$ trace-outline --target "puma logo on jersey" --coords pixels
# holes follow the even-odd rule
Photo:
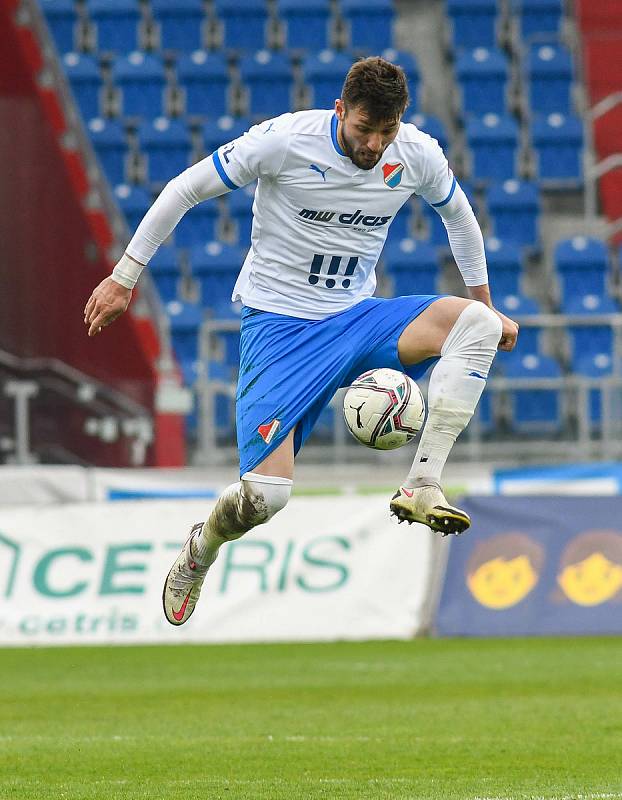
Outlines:
[[[308,167],[312,170],[317,172],[322,175],[323,181],[326,182],[326,172],[333,167],[329,167],[324,170],[323,170],[318,166],[316,164],[312,164]]]

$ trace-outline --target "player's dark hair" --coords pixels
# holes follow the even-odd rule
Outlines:
[[[360,106],[372,122],[396,120],[402,116],[409,102],[409,95],[406,76],[402,68],[380,57],[369,57],[358,61],[350,68],[342,88],[341,98],[347,110]]]

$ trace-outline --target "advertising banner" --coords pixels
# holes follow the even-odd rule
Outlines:
[[[209,571],[197,609],[185,626],[173,627],[163,617],[161,602],[162,583],[193,522],[205,519],[214,501],[152,501],[87,504],[0,512],[0,645],[161,642],[222,642],[407,638],[421,630],[428,587],[433,542],[427,527],[398,525],[390,520],[386,496],[375,497],[294,498],[270,523],[223,547],[218,559]]]
[[[473,528],[466,536],[452,540],[435,630],[441,635],[492,636],[554,634],[622,634],[622,520],[619,497],[506,497],[469,498],[461,504],[473,518]]]

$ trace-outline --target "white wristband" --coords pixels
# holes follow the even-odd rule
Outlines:
[[[129,257],[124,253],[120,260],[114,268],[112,274],[112,278],[118,283],[128,289],[133,289],[139,278],[144,266]]]

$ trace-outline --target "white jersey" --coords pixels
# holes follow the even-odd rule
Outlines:
[[[373,294],[376,284],[375,270],[391,221],[412,194],[421,195],[430,205],[441,206],[450,201],[457,183],[437,141],[411,124],[401,123],[397,135],[373,170],[361,170],[344,154],[337,141],[337,119],[333,111],[315,110],[284,114],[255,126],[241,137],[220,147],[212,157],[219,175],[230,189],[258,180],[253,207],[252,243],[234,289],[233,298],[253,308],[309,319],[319,319],[345,309]]]

